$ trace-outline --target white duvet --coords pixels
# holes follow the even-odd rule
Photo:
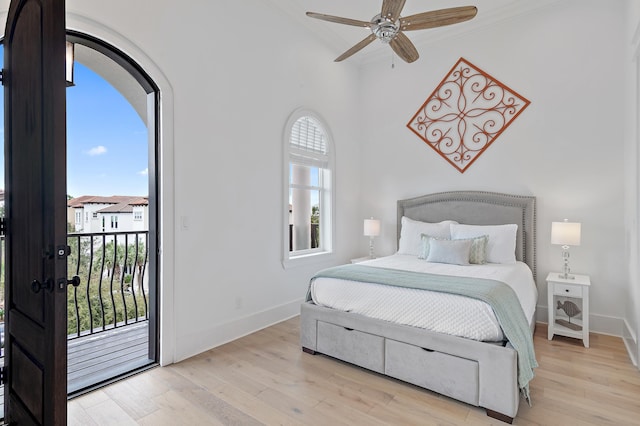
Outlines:
[[[311,293],[313,302],[319,305],[343,311],[351,312],[382,320],[428,329],[434,331],[481,341],[503,341],[503,334],[491,307],[484,302],[458,295],[406,288],[326,278],[317,278],[312,282]],[[462,266],[427,262],[412,255],[395,254],[390,256],[363,262],[364,265],[445,275],[468,276],[491,279],[503,282],[512,287],[518,298],[529,323],[533,320],[537,298],[537,291],[530,268],[520,261],[514,264],[491,264]]]

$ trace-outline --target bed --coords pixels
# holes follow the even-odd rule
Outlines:
[[[321,291],[310,287],[306,302],[301,305],[300,333],[303,352],[311,354],[321,353],[436,392],[473,405],[485,408],[488,416],[510,423],[517,414],[521,396],[522,368],[518,369],[519,353],[523,344],[511,344],[517,341],[509,327],[492,326],[496,334],[491,338],[491,325],[487,325],[488,335],[470,336],[450,330],[428,329],[404,320],[399,322],[385,317],[373,318],[365,309],[361,312],[356,308],[366,303],[344,304],[345,295],[334,296],[335,304],[319,305],[312,301]],[[387,258],[332,269],[347,269],[352,273],[369,273],[373,286],[380,285],[370,272],[377,267],[387,269],[421,268],[428,263],[434,263],[436,271],[426,270],[432,274],[445,274],[442,279],[462,281],[468,278],[449,278],[457,269],[476,270],[492,270],[488,277],[502,277],[502,266],[493,264],[460,266],[416,260],[413,253],[402,253],[407,244],[406,232],[402,238],[402,225],[412,221],[431,224],[454,223],[457,231],[483,226],[489,229],[501,225],[516,226],[514,248],[515,269],[524,269],[523,276],[529,275],[528,284],[513,292],[521,306],[526,338],[532,349],[532,336],[535,325],[535,306],[537,301],[535,240],[536,234],[535,197],[485,192],[458,191],[432,194],[410,199],[397,201],[398,253]],[[452,244],[445,238],[434,238],[423,236],[420,242],[423,251],[417,254],[421,257],[434,257],[434,252],[424,254],[426,238],[434,251],[441,244]],[[313,279],[340,285],[341,281],[319,277]],[[366,279],[348,278],[354,285]],[[398,271],[399,274],[414,274],[414,271]],[[499,334],[503,328],[508,336]],[[445,241],[436,245],[435,239]],[[501,310],[495,310],[497,318]],[[524,359],[520,351],[520,363]]]

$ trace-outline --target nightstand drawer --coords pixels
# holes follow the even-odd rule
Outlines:
[[[554,295],[561,295],[569,297],[573,297],[582,298],[582,286],[579,285],[563,284],[556,283],[554,286]]]

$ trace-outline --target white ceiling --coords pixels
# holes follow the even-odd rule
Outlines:
[[[326,42],[334,50],[337,57],[370,34],[369,29],[327,22],[307,17],[305,13],[309,11],[365,21],[371,20],[381,9],[382,1],[362,0],[269,0]],[[429,0],[407,0],[400,16],[407,16],[433,10],[472,5],[478,7],[478,14],[470,21],[440,28],[407,32],[406,34],[417,47],[424,44],[493,24],[497,21],[529,12],[562,0]],[[377,40],[347,60],[351,62],[363,63],[389,53],[389,47]]]

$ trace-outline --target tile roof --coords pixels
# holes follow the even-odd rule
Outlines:
[[[125,212],[125,210],[111,210],[114,209],[124,209],[124,206],[129,206],[127,211],[132,212],[132,206],[148,205],[148,198],[139,196],[120,196],[116,195],[112,196],[98,196],[84,195],[82,196],[73,198],[68,201],[68,207],[77,208],[82,208],[86,204],[109,204],[113,205],[100,210],[102,212],[106,211],[111,212],[120,211]]]
[[[127,203],[118,203],[120,204],[115,204],[97,211],[99,213],[132,213],[133,211],[133,206]]]

